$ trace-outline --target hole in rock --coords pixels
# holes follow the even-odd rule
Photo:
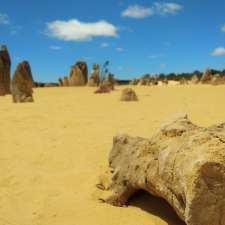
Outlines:
[[[179,218],[176,213],[170,205],[163,199],[154,196],[145,191],[139,190],[141,191],[136,192],[130,199],[129,201],[129,205],[132,206],[140,208],[145,211],[160,218],[164,221],[169,225],[185,225],[185,223],[181,220]]]

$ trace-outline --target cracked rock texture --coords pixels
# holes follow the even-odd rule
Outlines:
[[[32,88],[34,84],[33,81],[33,79],[30,65],[28,61],[23,61],[17,65],[16,71],[15,71],[11,85],[11,91],[14,103],[23,102],[33,102],[33,96],[32,98],[33,90]]]
[[[121,206],[126,205],[130,197],[139,190],[145,190],[151,194],[165,199],[173,208],[181,219],[188,225],[225,225],[225,123],[206,128],[199,127],[191,122],[188,118],[186,114],[179,114],[160,128],[151,139],[146,139],[138,137],[130,137],[127,135],[119,135],[114,137],[113,143],[113,147],[110,153],[109,160],[110,167],[114,170],[110,183],[109,188],[111,195],[105,201],[116,206]]]

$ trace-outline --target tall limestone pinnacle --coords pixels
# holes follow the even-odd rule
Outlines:
[[[3,44],[0,48],[0,95],[10,94],[10,75],[11,61],[9,53],[6,46],[4,45]]]

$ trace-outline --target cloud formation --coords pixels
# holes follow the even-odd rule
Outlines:
[[[155,3],[154,4],[154,8],[153,6],[155,13],[156,14],[165,15],[170,14],[174,14],[181,10],[182,10],[183,6],[179,5],[180,4],[169,2],[171,3],[165,3],[167,2],[161,3],[157,2]]]
[[[118,31],[117,27],[112,24],[111,24],[104,20],[99,21],[91,23],[88,23],[82,22],[76,19],[72,19],[67,21],[58,20],[47,23],[47,34],[52,37],[62,40],[67,41],[86,41],[91,40],[95,37],[101,36],[108,37],[116,37],[117,35],[117,31]]]
[[[0,13],[0,24],[6,25],[10,24],[10,19],[8,15],[6,14],[4,14]]]
[[[223,47],[217,47],[219,48],[215,48],[212,52],[211,55],[214,56],[221,56],[225,55],[225,48]]]
[[[148,7],[146,7],[139,5],[129,5],[127,9],[123,11],[121,15],[124,17],[136,18],[138,19],[147,17],[153,15],[154,13],[152,9]]]
[[[138,19],[142,19],[146,17],[157,15],[165,15],[174,14],[182,10],[183,6],[179,4],[171,2],[156,2],[151,6],[147,6],[137,5],[131,5],[121,13],[122,17],[128,17]]]

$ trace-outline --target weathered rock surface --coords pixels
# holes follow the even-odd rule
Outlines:
[[[146,139],[138,137],[130,137],[127,135],[119,135],[113,138],[113,146],[109,158],[109,166],[114,170],[109,187],[112,195],[104,200],[107,202],[117,206],[121,206],[125,205],[131,196],[140,189],[165,199],[174,209],[180,218],[188,225],[225,225],[225,123],[206,128],[199,127],[191,122],[184,113],[169,122],[164,124],[151,139]]]
[[[208,69],[206,69],[201,79],[201,83],[205,84],[209,84],[211,82],[212,76],[211,71]]]
[[[107,89],[110,91],[114,90],[114,88],[116,81],[114,77],[114,75],[110,74],[108,74],[106,78],[101,82],[100,86],[103,86],[99,88],[101,89],[101,88],[106,90]]]
[[[121,96],[120,100],[123,101],[138,101],[137,95],[136,94],[134,90],[130,88],[127,88],[123,90]]]
[[[78,62],[73,66],[71,67],[69,83],[70,86],[83,86],[87,84],[88,76],[88,71],[87,64],[84,62]]]
[[[65,87],[70,85],[69,78],[66,76],[64,76],[63,81],[63,86],[65,86]]]
[[[24,61],[19,64],[18,64],[15,72],[13,78],[11,85],[11,91],[13,99],[13,102],[17,103],[18,102],[33,102],[33,98],[32,95],[33,91],[32,88],[34,84],[33,83],[33,79],[31,69],[29,63],[26,61]]]
[[[0,53],[0,95],[10,94],[10,74],[11,62],[9,54],[6,46],[1,46]]]
[[[110,88],[112,87],[107,84],[105,84],[101,83],[98,88],[94,93],[96,94],[107,93],[111,92],[112,89]]]
[[[93,71],[90,77],[88,82],[88,86],[98,86],[100,83],[100,75],[99,66],[98,64],[94,64],[93,67]]]

